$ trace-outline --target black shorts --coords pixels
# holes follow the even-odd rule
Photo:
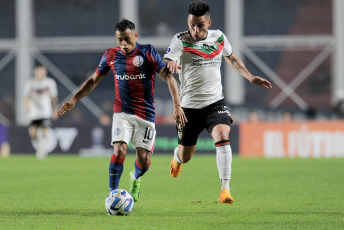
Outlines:
[[[177,128],[178,138],[178,144],[185,146],[192,146],[197,144],[197,140],[200,133],[205,129],[210,133],[211,133],[214,127],[219,124],[225,124],[229,126],[231,125],[233,121],[231,117],[230,113],[223,99],[216,102],[206,107],[201,109],[183,108],[185,114],[188,121],[182,129]]]
[[[32,120],[30,124],[30,126],[43,127],[50,127],[51,125],[51,119],[39,119],[35,120]]]

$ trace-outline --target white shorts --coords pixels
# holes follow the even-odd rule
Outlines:
[[[121,112],[121,113],[113,113],[112,130],[112,139],[111,144],[113,145],[114,142],[124,141],[128,146],[130,141],[135,148],[140,147],[145,149],[153,153],[156,133],[155,127],[154,123],[142,119],[134,115],[129,114]]]

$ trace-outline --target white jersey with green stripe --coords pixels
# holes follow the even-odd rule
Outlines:
[[[183,68],[179,70],[180,88],[180,97],[182,107],[200,109],[205,107],[215,102],[224,98],[221,80],[221,73],[220,69],[222,60],[222,56],[230,56],[232,53],[232,48],[225,35],[219,30],[208,30],[207,38],[199,41],[194,41],[188,31],[179,33],[174,36],[169,47],[164,56],[164,58],[175,61]]]

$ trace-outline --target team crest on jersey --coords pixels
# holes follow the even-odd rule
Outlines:
[[[210,46],[206,44],[203,44],[203,48],[207,51],[209,52],[210,50]]]
[[[120,129],[119,128],[115,128],[114,131],[114,136],[118,136],[120,133]]]
[[[137,56],[133,58],[133,64],[137,67],[143,66],[142,65],[144,61],[142,56]]]

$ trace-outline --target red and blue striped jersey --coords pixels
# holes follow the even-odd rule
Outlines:
[[[155,73],[160,71],[166,64],[164,63],[162,58],[152,45],[148,44],[141,44],[137,43],[135,48],[130,54],[124,54],[120,49],[120,47],[110,48],[104,54],[95,73],[104,76],[111,68],[114,74],[115,88],[115,98],[113,108],[113,113],[122,112],[135,115],[143,119],[152,122],[156,121],[155,120],[154,91]]]

